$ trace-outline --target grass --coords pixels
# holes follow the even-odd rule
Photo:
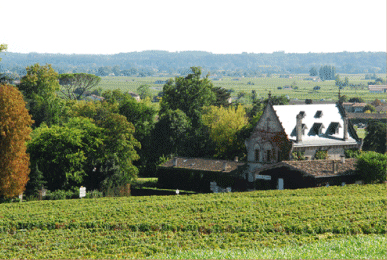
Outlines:
[[[195,250],[182,252],[174,254],[158,254],[151,257],[150,259],[322,259],[320,258],[329,259],[387,259],[387,240],[385,236],[379,235],[371,235],[367,236],[361,235],[356,236],[349,236],[342,238],[302,245],[300,246],[296,245],[290,246],[259,249],[242,249],[224,250],[220,249],[212,250]]]

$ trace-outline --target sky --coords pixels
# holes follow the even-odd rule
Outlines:
[[[283,50],[287,53],[330,52],[386,51],[386,0],[236,0],[232,1],[204,0],[111,0],[107,1],[95,0],[48,0],[0,0],[0,44],[8,44],[8,52],[28,53],[99,54],[111,54],[149,50],[182,51],[206,51],[219,54],[238,53],[270,53]]]

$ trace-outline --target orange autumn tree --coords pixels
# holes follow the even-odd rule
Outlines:
[[[7,198],[14,197],[22,193],[25,189],[28,180],[28,176],[30,171],[29,166],[30,161],[29,156],[26,152],[26,141],[30,140],[31,126],[33,122],[26,108],[26,104],[20,91],[15,87],[8,84],[0,85],[0,196],[3,196]]]

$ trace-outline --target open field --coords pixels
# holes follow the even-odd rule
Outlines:
[[[351,258],[386,258],[386,226],[387,222],[386,209],[387,202],[385,185],[353,185],[281,191],[276,190],[235,193],[137,197],[110,198],[52,201],[41,201],[7,204],[0,204],[0,258],[143,258],[147,257],[164,258],[179,258],[183,251],[189,253],[188,258],[196,258],[201,255],[210,259],[213,252],[223,258],[233,258],[238,255],[242,258],[258,258],[274,256],[285,258],[331,258],[330,251],[337,252],[337,259],[347,255]],[[320,245],[331,245],[332,249],[319,250]],[[283,255],[284,250],[293,250],[294,255]]]
[[[252,90],[256,90],[258,97],[262,97],[267,98],[268,91],[271,91],[273,95],[288,95],[290,99],[301,99],[303,100],[307,98],[315,100],[325,99],[326,100],[337,100],[338,90],[334,80],[329,80],[322,82],[314,82],[303,79],[310,76],[303,74],[294,75],[293,78],[279,78],[279,75],[273,75],[269,78],[265,77],[249,78],[224,77],[220,80],[212,80],[214,86],[223,87],[227,89],[234,89],[232,96],[236,96],[238,92],[243,91],[250,94]],[[163,84],[154,84],[158,80],[164,81],[172,77],[114,77],[103,77],[101,83],[97,86],[104,90],[111,89],[120,89],[123,91],[129,91],[136,92],[137,88],[144,84],[151,86],[153,96],[162,90]],[[377,98],[380,99],[387,99],[386,94],[375,94],[369,93],[367,83],[373,80],[364,80],[364,74],[340,74],[341,80],[348,76],[350,84],[363,84],[367,86],[363,89],[346,87],[340,93],[349,97],[361,97],[367,101],[372,101]],[[297,90],[279,90],[276,88],[288,85],[292,85],[294,82],[298,88]],[[321,90],[313,91],[314,86],[320,86]],[[386,77],[380,73],[379,77]]]

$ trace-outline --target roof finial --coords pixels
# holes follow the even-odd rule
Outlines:
[[[268,98],[269,101],[271,101],[271,91],[269,91]]]

